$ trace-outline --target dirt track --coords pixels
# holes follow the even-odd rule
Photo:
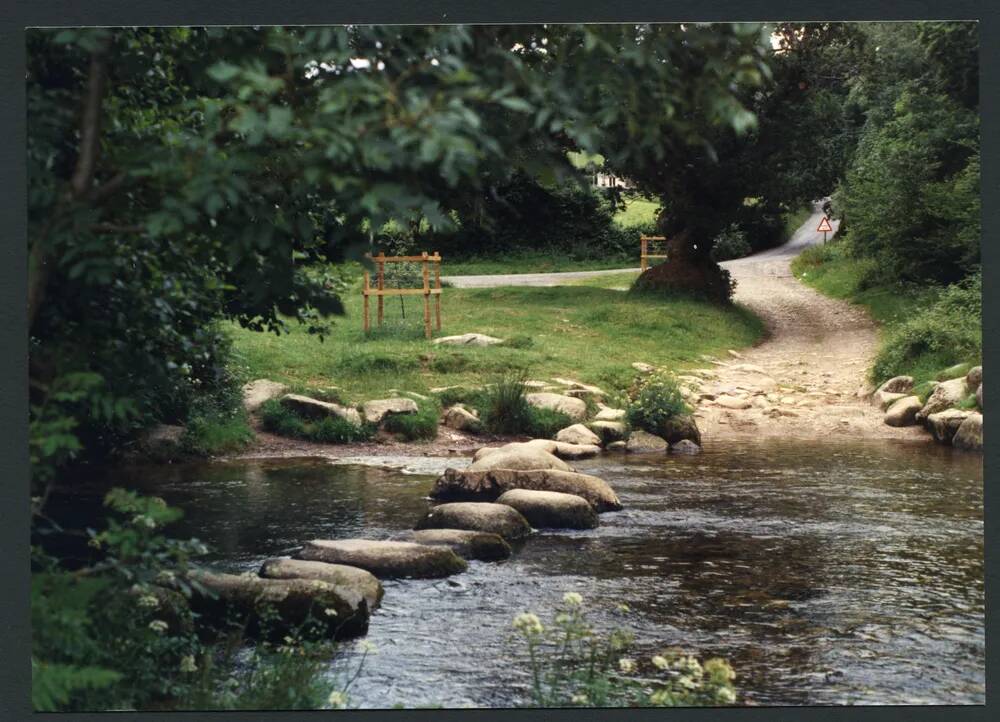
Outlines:
[[[792,277],[789,262],[805,248],[822,241],[822,234],[814,231],[824,214],[818,204],[810,218],[784,246],[723,264],[737,281],[736,300],[762,317],[768,326],[768,337],[756,347],[706,365],[699,393],[714,397],[701,400],[696,415],[707,444],[729,434],[777,435],[798,438],[823,438],[834,435],[868,438],[923,438],[916,428],[893,429],[882,422],[882,413],[860,396],[867,388],[865,378],[878,346],[878,327],[861,308],[823,296]],[[749,408],[729,408],[748,404]]]

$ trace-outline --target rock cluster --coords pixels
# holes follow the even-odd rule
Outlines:
[[[885,410],[884,422],[888,425],[900,427],[921,424],[939,443],[948,444],[960,449],[982,451],[982,366],[976,366],[963,375],[936,383],[925,399],[911,393],[914,388],[914,378],[907,376],[899,376],[888,380],[872,393],[872,402]],[[950,371],[960,373],[964,368],[956,367]]]

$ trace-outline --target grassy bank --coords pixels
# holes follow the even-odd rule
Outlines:
[[[980,282],[977,277],[964,284],[946,287],[912,286],[873,282],[872,261],[852,257],[845,242],[833,242],[806,250],[792,262],[792,271],[800,280],[827,295],[861,305],[883,326],[882,346],[870,372],[871,381],[878,383],[895,375],[911,375],[919,382],[934,379],[944,369],[960,363],[980,364],[982,355]]]
[[[629,365],[636,360],[677,368],[703,365],[698,355],[725,353],[725,349],[751,346],[762,334],[762,324],[750,311],[737,307],[728,308],[686,299],[666,300],[630,295],[614,289],[613,284],[627,285],[631,274],[615,275],[594,284],[545,288],[446,289],[443,298],[443,336],[478,331],[508,340],[506,345],[483,348],[435,346],[422,337],[422,300],[406,298],[404,320],[398,298],[386,298],[384,327],[367,337],[362,330],[360,294],[355,290],[346,296],[347,317],[339,319],[324,342],[294,326],[282,337],[230,327],[237,357],[250,378],[264,377],[289,383],[298,389],[339,387],[337,394],[349,402],[383,397],[392,389],[422,392],[436,386],[477,384],[511,370],[524,369],[532,379],[565,376],[615,389],[627,386],[635,374]]]

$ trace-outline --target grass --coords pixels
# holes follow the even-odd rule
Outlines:
[[[332,416],[313,421],[304,419],[294,412],[286,408],[275,398],[262,404],[260,411],[263,426],[267,431],[292,438],[300,438],[323,443],[344,443],[367,440],[372,437],[374,430],[370,425],[356,426],[343,418]]]
[[[792,271],[798,278],[826,295],[863,306],[882,327],[882,345],[869,375],[875,384],[897,375],[912,375],[918,384],[949,374],[959,375],[952,367],[962,363],[964,369],[982,362],[980,281],[974,276],[966,286],[955,285],[944,288],[932,286],[903,286],[896,284],[872,282],[873,261],[851,257],[843,241],[809,248],[792,261]]]
[[[660,208],[660,202],[636,197],[632,197],[625,200],[625,208],[615,214],[614,221],[621,226],[628,227],[650,223],[656,220],[656,216]]]
[[[360,291],[355,288],[344,297],[347,315],[337,319],[324,342],[293,323],[282,336],[249,331],[233,325],[229,327],[238,354],[251,378],[269,378],[301,389],[335,386],[344,404],[385,397],[394,389],[425,393],[434,386],[477,386],[501,374],[523,370],[530,378],[545,379],[561,376],[601,385],[610,392],[628,385],[635,374],[629,365],[636,360],[677,369],[703,365],[700,354],[724,354],[726,349],[750,346],[762,336],[761,320],[742,307],[725,307],[695,300],[651,298],[629,294],[599,285],[578,285],[542,288],[446,289],[442,297],[443,336],[475,331],[508,340],[508,345],[480,348],[436,346],[422,337],[422,300],[407,298],[405,322],[394,299],[386,303],[384,330],[367,337],[362,330]],[[599,283],[628,285],[614,276]]]

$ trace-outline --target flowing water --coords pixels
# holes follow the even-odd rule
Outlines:
[[[549,618],[567,590],[582,593],[591,618],[601,628],[627,627],[636,634],[635,657],[675,645],[732,661],[743,701],[758,704],[983,704],[985,699],[982,457],[942,447],[885,443],[784,443],[771,441],[738,443],[697,456],[606,456],[574,464],[580,470],[605,478],[617,491],[626,509],[602,515],[600,528],[584,532],[545,531],[534,534],[504,563],[471,562],[468,572],[445,580],[387,580],[383,606],[373,614],[368,639],[377,646],[352,690],[352,701],[366,707],[437,705],[502,707],[523,703],[527,680],[522,650],[511,637],[511,619],[524,610]],[[403,470],[303,459],[115,470],[111,475],[75,484],[74,493],[54,499],[56,516],[92,520],[101,486],[112,483],[155,493],[187,512],[174,533],[197,536],[212,546],[211,566],[232,571],[255,570],[264,558],[292,553],[304,539],[365,536],[380,539],[412,526],[428,507],[426,496],[438,471],[465,460],[416,458]],[[621,602],[631,607],[625,616],[616,610]]]

